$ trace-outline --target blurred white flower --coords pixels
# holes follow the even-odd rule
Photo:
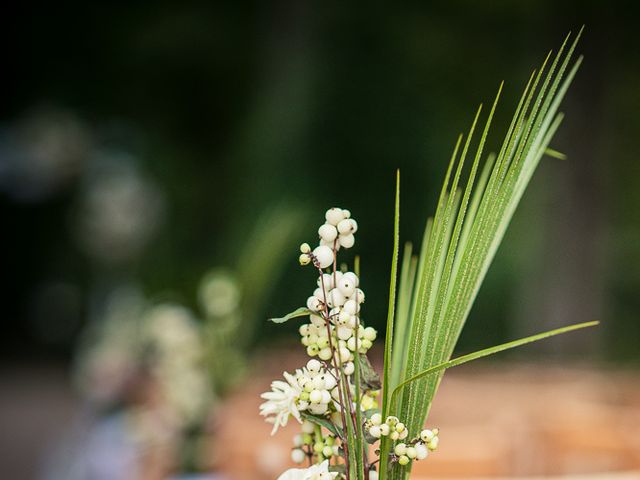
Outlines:
[[[239,306],[240,300],[240,290],[236,282],[231,273],[220,269],[209,272],[203,279],[200,285],[198,294],[201,305],[209,316],[218,317],[229,315],[235,311]]]
[[[35,202],[45,200],[66,187],[82,173],[91,148],[91,136],[88,127],[72,113],[58,108],[39,108],[27,114],[7,127],[0,128],[0,189],[17,201]]]
[[[77,210],[76,227],[79,243],[91,257],[107,264],[116,264],[134,259],[140,254],[156,232],[164,215],[165,201],[163,193],[158,185],[136,168],[137,158],[122,152],[102,152],[93,156],[89,169]]]
[[[298,401],[302,392],[302,388],[294,376],[284,371],[284,376],[287,382],[276,380],[271,383],[272,391],[263,393],[261,397],[267,401],[260,405],[260,414],[266,417],[266,421],[274,424],[271,434],[274,435],[280,426],[285,427],[291,414],[298,422],[302,423],[299,410],[306,408],[306,404],[299,405]]]
[[[336,478],[338,474],[337,472],[328,472],[329,463],[327,459],[320,464],[317,464],[305,469],[289,469],[280,475],[277,480],[331,480]]]

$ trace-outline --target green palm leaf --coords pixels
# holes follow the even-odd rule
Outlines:
[[[385,392],[383,412],[400,417],[408,427],[410,435],[416,435],[423,426],[445,369],[452,365],[451,355],[481,285],[516,208],[542,156],[546,154],[560,156],[548,146],[562,119],[558,108],[581,62],[581,57],[568,69],[570,60],[580,36],[581,31],[568,48],[569,34],[549,66],[550,52],[538,72],[533,72],[525,88],[497,155],[490,155],[482,167],[483,150],[502,88],[501,84],[483,127],[477,147],[472,148],[473,136],[479,122],[482,106],[478,110],[464,142],[462,135],[458,138],[447,172],[434,217],[428,221],[419,258],[413,262],[410,248],[406,252],[402,264],[397,306],[394,316],[396,267],[398,254],[397,238],[395,242],[392,270],[391,302],[385,354],[385,386],[392,395]],[[381,447],[381,478],[406,479],[410,470],[406,467],[393,466],[386,476],[389,442],[383,440]],[[528,338],[482,351],[467,357],[466,361],[532,341]],[[468,155],[471,164],[465,186],[460,185]],[[574,326],[535,336],[533,340],[578,328]]]

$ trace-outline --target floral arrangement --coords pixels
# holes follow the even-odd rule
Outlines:
[[[309,318],[299,329],[302,344],[311,359],[302,367],[273,382],[271,391],[264,393],[260,412],[273,426],[272,435],[292,417],[301,424],[301,433],[295,436],[291,457],[296,464],[308,463],[309,467],[286,470],[279,480],[321,480],[341,478],[348,480],[407,479],[413,462],[424,460],[439,447],[439,429],[423,427],[445,369],[485,356],[551,336],[598,324],[590,322],[559,328],[452,359],[453,350],[475,298],[520,199],[542,156],[564,157],[548,146],[562,119],[558,107],[580,65],[581,57],[568,69],[580,33],[569,46],[569,35],[552,61],[550,53],[539,70],[532,73],[498,153],[489,155],[480,169],[484,146],[503,85],[498,91],[476,147],[464,187],[462,176],[482,107],[478,109],[466,139],[458,137],[433,218],[427,220],[420,256],[414,255],[411,244],[406,245],[397,284],[399,257],[400,177],[398,171],[395,203],[394,240],[382,377],[377,375],[366,356],[378,333],[364,324],[362,308],[366,297],[360,285],[358,256],[351,271],[338,265],[338,252],[354,246],[358,224],[347,209],[333,208],[326,211],[324,224],[318,228],[319,244],[314,248],[304,242],[300,248],[299,264],[312,266],[318,273],[315,289],[303,307],[273,322],[279,323],[300,317]]]

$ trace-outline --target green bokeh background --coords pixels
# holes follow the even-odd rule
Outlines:
[[[297,247],[301,241],[313,242],[324,211],[331,206],[349,207],[360,226],[355,249],[362,257],[363,286],[367,294],[366,321],[380,328],[384,323],[391,244],[394,169],[402,171],[402,238],[418,242],[426,217],[430,215],[456,135],[467,129],[478,103],[491,101],[501,80],[507,81],[493,132],[503,132],[532,68],[540,64],[549,49],[558,47],[567,31],[587,24],[579,49],[587,58],[563,106],[567,116],[552,146],[569,156],[564,162],[546,157],[536,175],[482,289],[459,347],[463,351],[556,326],[599,318],[602,328],[556,339],[526,351],[586,358],[637,361],[640,320],[640,168],[637,160],[640,120],[640,62],[633,2],[531,1],[515,2],[407,2],[403,4],[280,1],[276,2],[61,2],[17,6],[7,17],[5,91],[0,120],[6,128],[41,107],[64,109],[98,132],[99,143],[131,152],[163,191],[167,207],[166,219],[140,259],[126,269],[151,296],[167,290],[194,307],[197,281],[212,265],[231,266],[262,209],[283,201],[306,212],[297,236],[291,238],[289,262],[273,280],[279,286],[260,318],[282,314],[301,305],[314,288],[314,274],[297,266]],[[0,199],[6,241],[4,355],[10,359],[66,358],[88,314],[90,286],[115,272],[97,272],[75,243],[69,222],[80,184],[72,182],[39,202],[22,202],[3,194]],[[83,296],[76,314],[51,318],[68,324],[54,340],[33,327],[30,303],[38,284],[51,279],[75,284]],[[263,321],[257,339],[262,345],[293,332],[294,327],[278,328]],[[489,147],[497,148],[498,134]]]

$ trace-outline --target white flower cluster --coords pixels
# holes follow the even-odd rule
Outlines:
[[[294,462],[299,464],[304,462],[308,455],[307,452],[311,451],[317,456],[328,460],[339,454],[339,446],[335,436],[329,433],[317,435],[316,426],[308,420],[302,423],[302,433],[295,436],[293,440],[294,448],[291,453],[291,457]]]
[[[261,395],[266,401],[260,406],[260,414],[266,417],[266,421],[275,425],[270,433],[274,434],[280,426],[286,426],[290,415],[302,422],[299,411],[307,411],[312,414],[319,415],[325,414],[329,410],[329,406],[338,394],[336,378],[326,370],[318,360],[310,359],[305,368],[297,369],[293,375],[286,372],[282,373],[287,381],[277,380],[271,383],[272,390]]]
[[[333,480],[338,476],[338,472],[328,472],[329,463],[327,459],[323,462],[305,469],[289,469],[278,477],[278,480]]]

